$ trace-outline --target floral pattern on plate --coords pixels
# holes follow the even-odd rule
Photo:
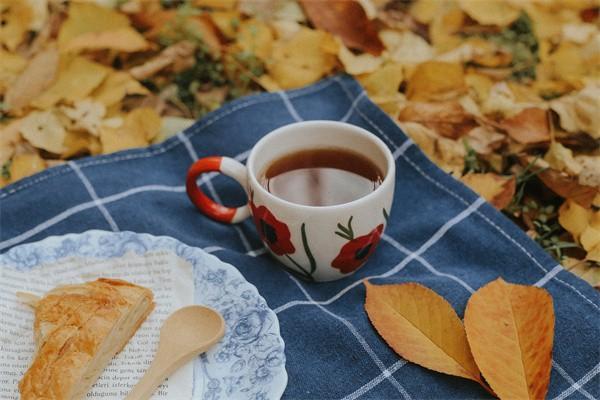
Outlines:
[[[287,384],[287,374],[285,368],[284,342],[280,335],[279,323],[276,315],[267,305],[254,286],[245,280],[237,269],[200,249],[188,246],[170,237],[124,232],[117,233],[94,230],[83,233],[49,237],[42,241],[16,246],[0,256],[0,265],[9,265],[21,270],[25,270],[42,263],[52,263],[66,257],[77,256],[98,259],[105,259],[124,256],[128,252],[139,254],[159,250],[169,250],[192,264],[194,277],[194,302],[212,307],[221,312],[226,322],[226,333],[221,343],[197,359],[194,365],[194,399],[212,400],[225,399],[252,399],[263,400],[280,398]]]

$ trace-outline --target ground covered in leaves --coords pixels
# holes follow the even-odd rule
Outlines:
[[[437,165],[482,195],[511,218],[556,259],[594,285],[600,285],[600,104],[600,31],[598,27],[598,3],[594,0],[354,0],[336,1],[304,0],[193,0],[187,1],[131,0],[0,0],[0,187],[72,158],[111,152],[160,142],[229,100],[255,92],[297,88],[343,70],[359,79],[371,99],[395,120]]]

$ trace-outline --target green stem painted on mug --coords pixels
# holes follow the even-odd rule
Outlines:
[[[305,274],[301,276],[305,278],[306,278],[311,281],[314,281],[314,279],[311,274],[307,271],[293,259],[287,254],[283,255],[299,269]],[[296,271],[295,271],[296,273],[298,272]]]
[[[309,247],[307,240],[305,228],[305,223],[303,223],[301,227],[301,231],[303,246],[308,259],[309,259],[311,269],[310,274],[314,273],[316,269],[316,263],[314,258]]]

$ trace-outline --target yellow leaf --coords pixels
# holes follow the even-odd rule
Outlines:
[[[26,68],[12,83],[6,91],[4,99],[6,107],[13,112],[17,111],[26,106],[52,84],[55,79],[59,62],[58,52],[53,46],[36,54],[29,62]]]
[[[435,61],[429,61],[419,65],[408,80],[407,91],[407,96],[410,100],[425,101],[429,100],[438,101],[451,99],[457,97],[466,91],[466,86],[464,78],[462,66],[456,63],[450,63]]]
[[[509,205],[515,192],[516,181],[514,176],[509,177],[505,177],[492,173],[469,173],[459,179],[484,198],[498,209],[502,209]]]
[[[483,25],[491,25],[504,26],[508,25],[518,18],[520,13],[520,9],[509,2],[505,0],[459,0],[458,2],[462,10],[468,14],[472,18],[479,23]]]
[[[10,172],[11,182],[14,182],[28,176],[32,175],[45,169],[46,165],[45,161],[36,153],[23,153],[15,156],[12,160],[10,167]]]
[[[344,70],[349,74],[355,75],[373,72],[380,68],[383,62],[383,57],[374,55],[367,53],[356,55],[353,53],[340,42],[338,57],[344,67]]]
[[[399,88],[404,78],[404,69],[401,64],[393,63],[389,63],[371,73],[362,75],[357,77],[367,92],[371,100],[381,107],[387,113],[395,119],[400,109],[406,101],[405,96],[399,92]]]
[[[159,115],[153,108],[147,107],[141,107],[130,112],[125,119],[123,127],[150,142],[160,131],[161,127],[161,120]]]
[[[250,19],[243,22],[240,27],[237,37],[237,42],[241,49],[251,54],[255,55],[263,61],[267,61],[270,57],[273,45],[274,37],[270,27],[266,23],[256,19]]]
[[[552,298],[544,289],[528,286],[510,284],[499,278],[484,286],[471,296],[466,307],[464,322],[470,348],[477,364],[489,385],[501,399],[543,399],[546,395],[550,377],[554,331],[554,315]]]
[[[490,91],[494,84],[492,80],[488,76],[474,72],[470,72],[465,75],[465,81],[467,85],[474,93],[475,98],[479,104],[483,104],[487,99],[489,95]]]
[[[0,15],[1,19],[0,30],[0,44],[4,44],[10,51],[14,51],[23,40],[28,30],[33,19],[33,14],[29,5],[25,1],[5,0],[0,0]]]
[[[29,113],[26,117],[20,120],[19,129],[23,137],[36,148],[43,149],[52,153],[59,154],[63,152],[63,143],[65,135],[65,129],[56,115],[51,111],[34,111]]]
[[[366,75],[363,75],[358,79],[370,97],[379,98],[391,97],[398,94],[400,85],[404,78],[403,68],[402,65],[395,63],[389,63],[375,71]]]
[[[590,252],[594,249],[600,246],[600,225],[594,226],[590,224],[585,230],[581,233],[580,240],[582,246],[586,251]],[[600,211],[595,213],[600,216]]]
[[[386,48],[389,52],[390,58],[397,63],[406,64],[416,64],[433,59],[434,51],[427,41],[420,36],[410,31],[382,30],[379,35]]]
[[[0,48],[0,58],[2,61],[0,64],[0,92],[3,93],[6,89],[14,80],[19,74],[27,65],[27,60],[23,57],[16,53],[12,53],[7,51]]]
[[[147,146],[152,140],[161,131],[161,120],[159,115],[152,108],[146,107],[142,107],[132,111],[126,116],[122,125],[117,128],[112,128],[103,126],[100,130],[100,138],[103,153],[108,153],[131,148]]]
[[[585,87],[580,91],[570,95],[562,97],[551,102],[551,108],[560,116],[560,124],[562,128],[569,132],[574,132],[582,131],[586,132],[596,139],[600,139],[600,114],[598,111],[598,98],[600,98],[600,84],[592,84]]]
[[[469,349],[464,328],[461,321],[452,307],[445,299],[430,289],[415,283],[409,283],[394,285],[373,285],[365,281],[366,292],[365,309],[374,327],[392,349],[405,359],[430,369],[447,374],[467,378],[483,385],[479,371]]]
[[[423,24],[427,24],[431,23],[435,16],[439,14],[447,2],[436,0],[416,0],[411,4],[409,13],[419,22]]]
[[[586,75],[587,69],[581,54],[579,47],[574,44],[567,42],[563,42],[548,58],[548,62],[553,78],[567,82],[575,86],[579,85],[580,80]]]
[[[142,95],[149,94],[150,92],[127,72],[119,71],[111,71],[102,84],[92,92],[91,96],[94,100],[103,104],[107,107],[109,107],[119,102],[127,95],[137,94]]]
[[[458,34],[464,23],[466,18],[465,14],[458,8],[454,2],[439,2],[445,4],[441,11],[437,13],[429,26],[429,35],[432,44],[438,53],[444,53],[460,45],[465,40],[458,35]]]
[[[102,123],[102,120],[106,113],[106,107],[101,103],[93,101],[89,99],[85,99],[77,102],[71,107],[62,106],[61,109],[66,116],[72,121],[71,129],[80,129],[97,136]]]
[[[234,9],[238,0],[194,0],[195,5],[199,7],[204,7],[220,9],[229,10]]]
[[[0,165],[3,165],[10,160],[15,152],[17,144],[19,144],[22,140],[20,132],[20,120],[12,119],[8,124],[4,125],[0,125]]]
[[[37,108],[46,109],[61,101],[73,102],[84,99],[105,79],[110,69],[100,64],[90,61],[85,58],[77,56],[73,58],[67,57],[62,60],[59,68],[58,77],[52,86],[51,86],[32,102],[31,104]]]
[[[559,209],[558,218],[560,225],[564,228],[577,240],[583,231],[587,228],[589,220],[591,216],[591,211],[586,209],[578,204],[571,200],[566,200]]]
[[[81,35],[92,32],[102,32],[120,29],[129,27],[129,20],[126,15],[109,8],[100,6],[92,2],[72,2],[69,8],[68,17],[61,26],[58,36],[58,43],[61,50],[65,48],[70,41]]]
[[[76,156],[79,156],[88,154],[95,155],[100,153],[101,148],[100,139],[85,132],[67,131],[64,141],[64,149],[61,158],[66,159]]]
[[[133,52],[145,50],[149,48],[149,44],[144,37],[131,27],[125,27],[109,31],[95,32],[86,32],[72,39],[61,48],[64,51],[78,52],[82,50],[94,50],[109,49],[122,52]]]
[[[325,32],[303,28],[288,41],[279,41],[275,44],[270,62],[267,66],[270,75],[282,89],[290,89],[306,85],[315,82],[333,69],[336,62],[337,44],[331,35]]]
[[[465,147],[461,141],[453,140],[442,137],[434,131],[421,124],[414,122],[400,122],[399,124],[404,131],[412,138],[432,161],[440,168],[456,177],[461,177],[465,164]]]
[[[544,159],[553,169],[566,172],[570,175],[575,176],[581,173],[582,167],[573,157],[572,151],[561,144],[553,141],[544,157]]]
[[[236,29],[238,24],[241,19],[240,13],[234,9],[229,11],[215,11],[210,13],[209,15],[212,21],[217,27],[222,34],[229,39],[233,39],[236,34]]]

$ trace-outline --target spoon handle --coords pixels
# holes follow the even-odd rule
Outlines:
[[[146,400],[150,398],[161,383],[169,376],[181,367],[207,349],[199,349],[196,351],[185,354],[175,359],[166,359],[162,357],[156,357],[146,372],[140,380],[127,396],[124,400]]]

